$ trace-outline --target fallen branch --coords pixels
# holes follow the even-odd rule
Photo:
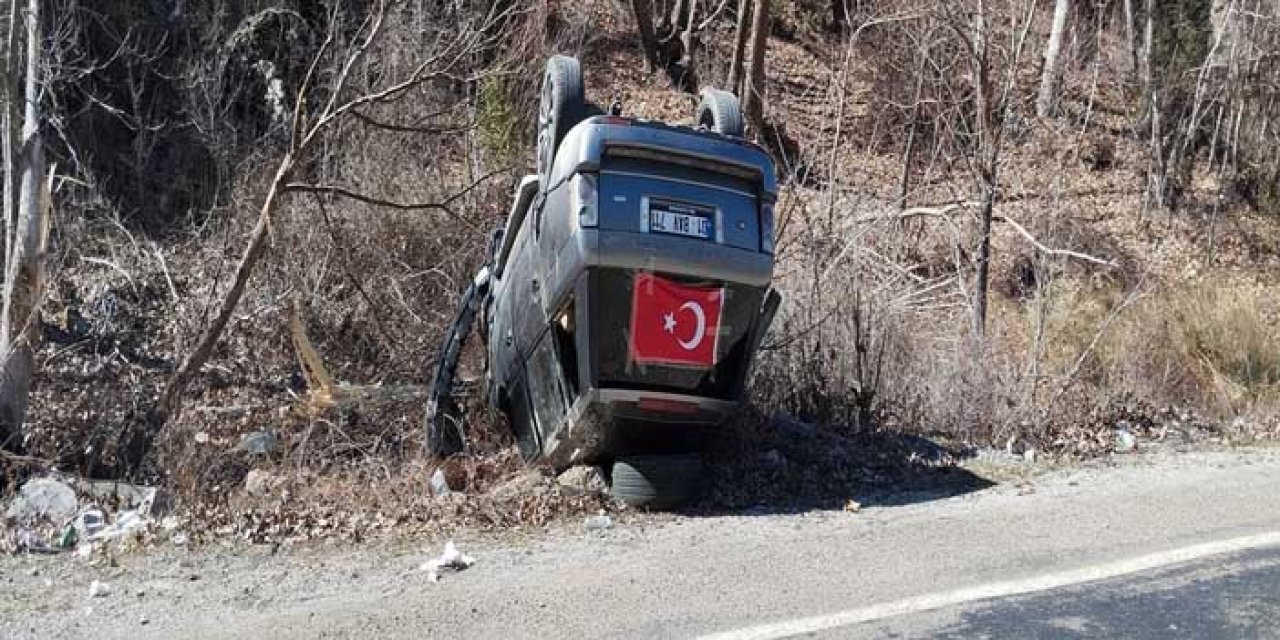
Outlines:
[[[1012,227],[1039,251],[1048,255],[1070,257],[1114,268],[1118,266],[1115,262],[1078,252],[1062,249],[1053,249],[1041,243],[1022,226],[1010,217],[1003,215],[994,215],[993,220],[1006,222]]]

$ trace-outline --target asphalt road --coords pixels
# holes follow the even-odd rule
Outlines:
[[[1172,638],[1280,638],[1280,553],[1273,548],[1232,554],[1103,581],[1087,583],[1025,596],[990,600],[822,632],[821,637],[937,638],[941,639],[1118,638],[1162,640]]]
[[[606,531],[587,531],[578,525],[492,537],[463,536],[457,544],[479,561],[470,569],[431,584],[417,567],[439,549],[440,540],[395,547],[309,548],[276,553],[260,548],[169,550],[122,559],[118,568],[91,569],[73,557],[0,559],[0,638],[253,637],[291,638],[482,637],[712,637],[728,640],[793,636],[894,638],[943,637],[1034,638],[1038,637],[1233,638],[1280,637],[1280,451],[1262,451],[1123,456],[1113,465],[1048,472],[1026,483],[1006,484],[960,496],[845,512],[625,518]],[[112,596],[89,599],[87,586],[94,578],[111,582]]]

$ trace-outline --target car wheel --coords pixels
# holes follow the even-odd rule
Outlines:
[[[586,109],[581,68],[577,58],[557,55],[551,57],[547,62],[542,85],[537,128],[537,170],[545,191],[548,187],[551,169],[557,150],[566,133],[583,118]]]
[[[614,462],[612,470],[611,491],[613,496],[631,506],[652,509],[672,509],[694,501],[699,495],[703,485],[704,472],[701,456],[696,454],[655,455],[620,458]]]
[[[696,124],[726,136],[743,137],[744,127],[741,107],[738,98],[731,93],[711,88],[706,88],[701,93],[701,98],[697,111]]]

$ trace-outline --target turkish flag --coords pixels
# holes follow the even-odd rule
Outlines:
[[[641,272],[634,275],[629,350],[632,361],[639,364],[654,364],[710,368],[716,363],[719,329],[724,294],[722,287],[686,286],[650,273]]]

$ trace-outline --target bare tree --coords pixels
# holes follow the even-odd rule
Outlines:
[[[637,26],[645,58],[645,70],[649,73],[653,72],[659,57],[658,48],[653,18],[653,8],[650,0],[630,0],[630,4]]]
[[[755,136],[762,137],[764,121],[765,57],[770,26],[770,0],[755,0],[750,38],[751,50],[749,73],[743,97],[743,108],[745,116]]]
[[[39,84],[41,67],[40,0],[28,0],[26,14],[26,61],[22,142],[17,153],[7,147],[5,155],[16,164],[6,163],[6,206],[13,206],[11,175],[21,174],[16,212],[5,211],[6,222],[12,221],[12,232],[7,236],[3,314],[0,318],[0,357],[3,361],[0,377],[0,439],[5,440],[19,433],[25,420],[30,382],[33,371],[35,343],[38,338],[37,307],[42,288],[44,255],[48,234],[48,186],[44,177],[44,156],[40,136]],[[7,68],[11,71],[15,40],[12,24],[17,19],[17,8],[11,5],[11,32]],[[12,109],[12,99],[6,101],[6,112]],[[12,86],[6,77],[6,86]]]
[[[1043,118],[1050,116],[1056,107],[1058,86],[1062,71],[1062,62],[1061,49],[1071,8],[1069,0],[1056,0],[1050,36],[1044,54],[1044,64],[1036,107],[1038,116]]]
[[[698,0],[689,0],[689,6],[684,28],[681,32],[682,55],[678,63],[687,71],[692,67],[696,44],[696,19],[698,11]]]
[[[368,93],[346,98],[349,80],[370,47],[378,40],[389,12],[385,2],[379,2],[360,26],[355,44],[339,61],[332,75],[319,73],[320,67],[331,55],[338,23],[332,18],[330,29],[299,88],[293,108],[288,148],[280,159],[228,289],[217,306],[217,314],[203,331],[195,347],[181,362],[161,395],[151,419],[153,429],[161,427],[179,411],[182,394],[211,356],[242,297],[249,281],[268,248],[274,218],[283,198],[290,192],[322,193],[350,198],[371,204],[403,210],[435,210],[450,212],[449,203],[462,193],[440,202],[402,203],[372,197],[342,186],[292,182],[315,149],[323,147],[325,134],[348,116],[359,117],[359,109],[401,99],[412,89],[430,81],[455,77],[454,70],[471,57],[491,48],[499,34],[491,34],[492,27],[504,18],[496,9],[484,18],[484,24],[476,28],[461,27],[452,39],[445,40],[405,78]],[[312,101],[320,101],[323,106],[313,115],[306,110]],[[327,86],[315,84],[323,77],[333,78]]]
[[[1125,37],[1126,52],[1129,58],[1129,67],[1128,71],[1130,79],[1136,76],[1138,68],[1138,43],[1136,35],[1136,18],[1134,8],[1134,0],[1123,0],[1124,37]]]
[[[964,53],[973,103],[973,115],[964,136],[972,147],[971,157],[966,158],[978,192],[975,245],[973,249],[973,287],[970,295],[972,328],[975,336],[985,340],[991,255],[991,233],[999,185],[1000,156],[1004,142],[1005,119],[1014,98],[1019,67],[1036,8],[1034,0],[1011,4],[1013,22],[1008,27],[1006,43],[993,44],[989,10],[985,0],[977,0],[970,10],[968,3],[962,8],[948,5],[943,8],[943,20],[959,42]]]
[[[832,0],[832,28],[837,31],[841,30],[848,27],[849,19],[849,14],[847,0]]]
[[[745,54],[750,21],[752,0],[739,0],[735,31],[733,52],[731,58],[728,85],[728,90],[741,97]]]

